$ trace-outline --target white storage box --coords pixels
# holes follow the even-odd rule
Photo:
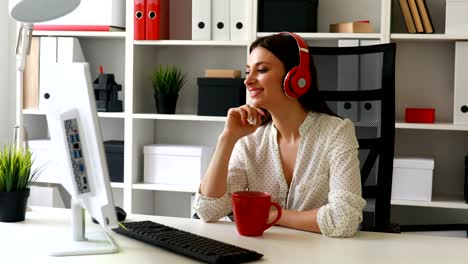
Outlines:
[[[148,145],[144,147],[144,183],[150,183],[165,184],[191,186],[198,186],[201,179],[204,175],[211,159],[214,148],[203,146],[169,145]]]
[[[41,168],[40,174],[37,179],[37,182],[54,183],[62,183],[62,177],[65,177],[61,171],[63,167],[58,165],[54,157],[56,157],[56,153],[53,152],[54,148],[50,140],[29,140],[28,143],[34,161],[31,170],[34,170],[39,167]]]
[[[468,0],[446,0],[446,22],[445,33],[468,33]]]
[[[392,194],[392,199],[427,201],[431,201],[432,195],[432,187],[434,163],[434,158],[395,157],[393,167]]]
[[[60,18],[40,23],[35,23],[35,25],[49,25],[72,26],[110,26],[114,27],[125,28],[125,0],[81,0],[80,5],[72,12]]]

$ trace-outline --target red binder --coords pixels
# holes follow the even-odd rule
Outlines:
[[[168,39],[169,35],[169,0],[146,0],[146,40],[153,40]]]
[[[134,40],[145,40],[145,26],[146,22],[145,9],[145,4],[146,0],[134,0]]]

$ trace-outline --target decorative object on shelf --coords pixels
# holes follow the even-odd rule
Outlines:
[[[198,110],[196,114],[206,116],[227,116],[228,109],[245,104],[246,100],[246,90],[243,78],[200,78],[197,79],[198,89]]]
[[[33,163],[32,154],[29,148],[17,147],[17,145],[12,145],[4,147],[0,154],[0,222],[15,222],[24,221],[25,217],[27,201],[30,193],[30,185],[35,182],[40,172],[40,168],[31,171],[31,168]]]
[[[361,20],[363,21],[342,22],[343,23],[330,24],[330,32],[335,33],[372,33],[373,31],[373,27],[369,20]]]
[[[410,123],[434,123],[435,121],[435,109],[433,108],[406,108],[405,111],[405,122]]]
[[[100,69],[100,74],[93,83],[94,90],[96,99],[96,107],[97,111],[102,112],[123,112],[123,105],[121,100],[118,100],[118,92],[122,90],[122,85],[116,83],[115,81],[114,74],[104,73],[101,66]]]
[[[182,73],[181,69],[176,66],[172,65],[168,65],[164,66],[161,66],[154,69],[151,77],[154,95],[156,104],[157,112],[165,114],[175,114],[176,105],[180,89],[183,87],[186,81],[186,75]]]

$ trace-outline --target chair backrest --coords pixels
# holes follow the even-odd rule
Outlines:
[[[359,155],[361,166],[361,175],[363,196],[368,204],[363,212],[364,218],[360,230],[383,231],[388,231],[390,224],[390,208],[394,147],[395,123],[395,83],[394,79],[395,59],[395,43],[368,46],[350,47],[310,47],[309,49],[316,66],[319,89],[330,107],[338,116],[351,119],[355,123],[357,137],[359,142]]]

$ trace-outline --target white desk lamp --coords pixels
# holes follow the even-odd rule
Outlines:
[[[9,12],[12,18],[22,23],[21,24],[16,49],[18,70],[23,71],[26,57],[29,53],[32,35],[33,23],[48,21],[54,19],[61,17],[71,12],[80,4],[81,0],[9,0]]]
[[[21,110],[23,106],[22,100],[23,94],[23,74],[26,58],[30,51],[33,26],[33,23],[42,22],[58,18],[63,16],[71,12],[80,4],[81,0],[9,0],[9,13],[12,18],[21,23],[16,46],[16,65],[19,72],[19,79],[17,78],[20,88],[17,93],[17,100],[18,106]],[[15,127],[17,130],[15,135],[15,139],[17,146],[21,146],[24,138],[22,121],[23,119],[20,112],[16,117],[17,124]]]

